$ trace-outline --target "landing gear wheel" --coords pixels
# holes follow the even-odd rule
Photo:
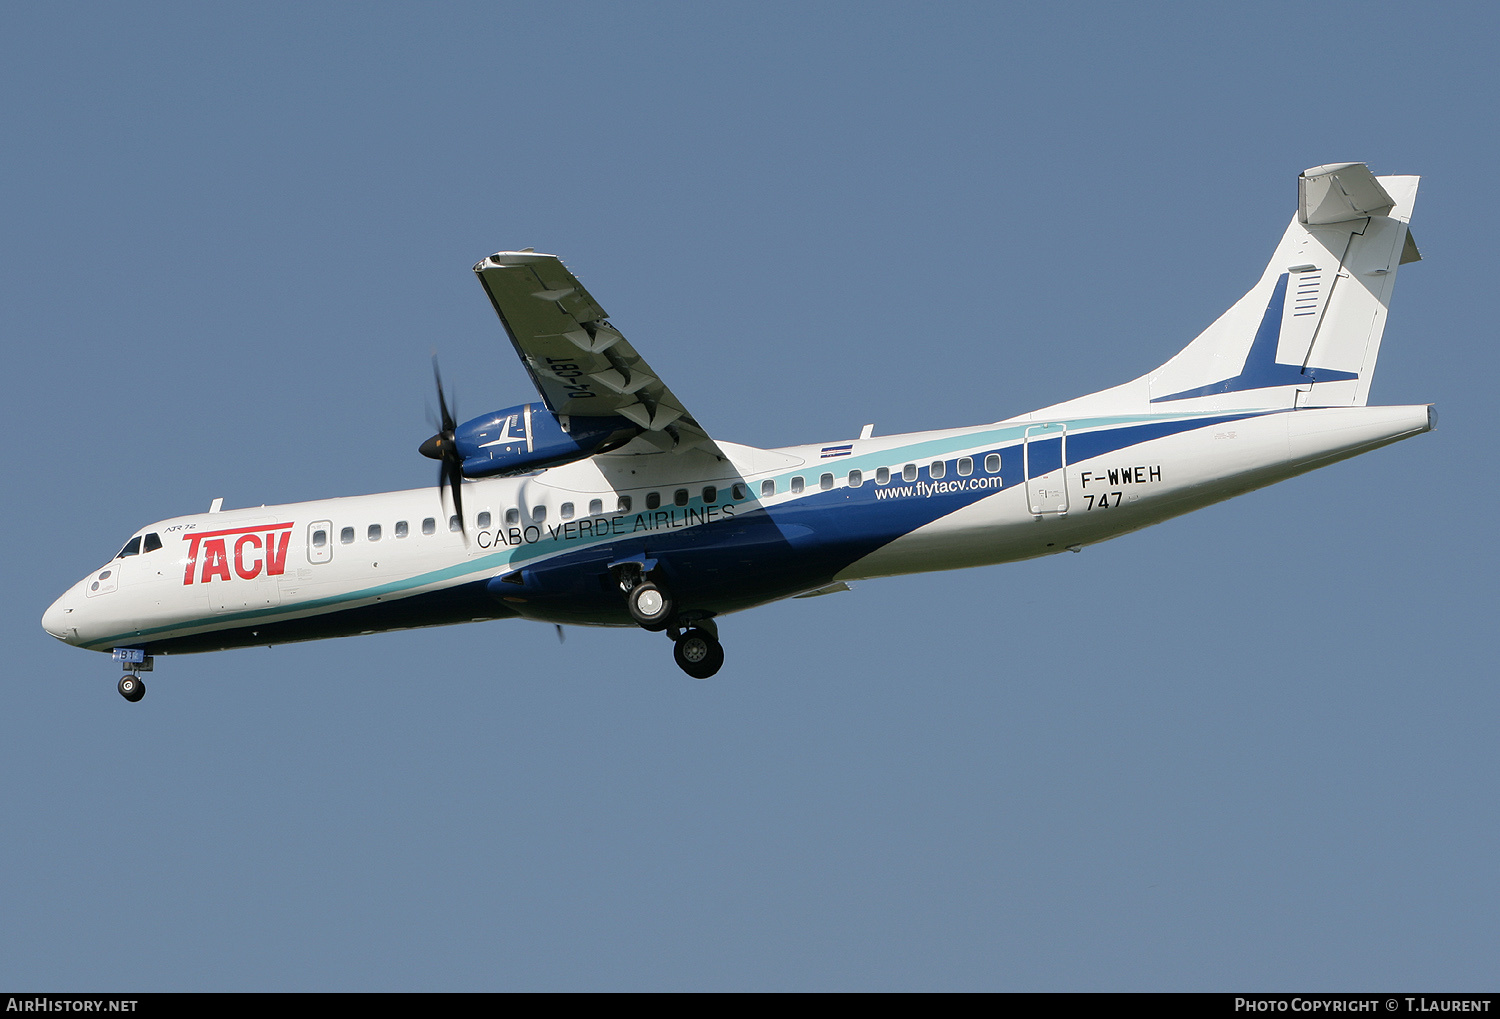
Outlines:
[[[144,684],[137,675],[131,673],[123,676],[119,682],[118,687],[119,693],[128,701],[133,703],[141,700],[146,692]]]
[[[690,676],[696,679],[708,679],[718,672],[724,661],[724,651],[718,640],[702,629],[688,629],[674,644],[674,659],[679,667]]]
[[[666,591],[647,581],[632,588],[627,595],[627,607],[633,619],[644,629],[654,632],[666,629],[673,619],[674,611],[672,600]]]

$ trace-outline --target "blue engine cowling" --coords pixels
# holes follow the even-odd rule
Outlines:
[[[639,427],[622,417],[556,416],[541,403],[512,407],[469,420],[454,429],[454,444],[462,459],[462,474],[471,478],[511,475],[538,470],[578,460],[622,446],[641,432]]]

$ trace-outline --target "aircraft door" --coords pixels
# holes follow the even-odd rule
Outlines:
[[[1038,517],[1048,514],[1067,514],[1069,506],[1066,478],[1066,426],[1058,423],[1030,425],[1026,430],[1023,449],[1027,497],[1030,511]]]
[[[324,520],[310,523],[307,530],[307,559],[310,564],[320,564],[330,562],[333,555],[333,533],[330,521]]]

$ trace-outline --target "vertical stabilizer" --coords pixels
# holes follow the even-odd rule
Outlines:
[[[1416,176],[1375,177],[1362,162],[1313,167],[1298,177],[1299,208],[1257,285],[1182,351],[1153,372],[1124,385],[1049,408],[1030,416],[1056,416],[1060,411],[1098,413],[1248,409],[1366,405],[1398,266],[1420,258],[1407,228],[1419,180]]]

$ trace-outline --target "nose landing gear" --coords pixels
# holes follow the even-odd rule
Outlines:
[[[140,672],[153,671],[153,659],[140,648],[115,648],[111,656],[117,661],[123,662],[128,671],[120,680],[117,688],[122,697],[132,703],[140,701],[145,696],[145,686],[140,677]]]

